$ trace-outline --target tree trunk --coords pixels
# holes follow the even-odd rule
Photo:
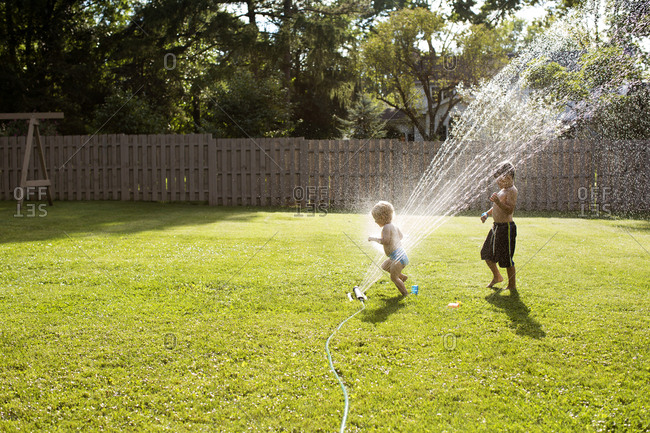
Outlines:
[[[246,15],[249,20],[249,24],[253,25],[256,29],[258,28],[256,22],[256,15],[255,0],[246,0],[247,7],[247,11]]]
[[[17,45],[16,36],[13,19],[14,5],[8,2],[5,6],[6,14],[6,29],[8,36],[8,51],[10,59],[10,65],[15,67],[15,71],[19,70],[18,69],[18,63],[16,55],[16,49]]]
[[[200,90],[198,86],[194,86],[191,90],[192,94],[191,95],[192,115],[194,126],[194,131],[198,133],[201,123],[201,117]]]
[[[287,90],[287,103],[291,102],[291,69],[292,65],[291,58],[291,21],[293,14],[293,5],[292,0],[283,0],[283,29],[280,30],[283,34],[283,41],[284,45],[283,49],[284,53],[283,54],[282,69],[285,81],[285,87]]]

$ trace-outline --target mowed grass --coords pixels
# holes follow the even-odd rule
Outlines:
[[[367,241],[367,216],[354,214],[296,217],[293,212],[170,204],[102,202],[56,203],[43,218],[14,218],[15,204],[0,203],[3,224],[0,230],[0,431],[82,431],[338,432],[343,411],[343,395],[327,363],[324,344],[337,325],[360,308],[359,302],[349,302],[345,292],[362,280],[376,251]],[[371,288],[366,309],[343,326],[330,343],[334,362],[350,392],[349,432],[650,431],[650,222],[642,220],[599,220],[517,216],[518,233],[516,257],[520,298],[485,289],[491,275],[478,254],[489,226],[475,217],[454,217],[409,253],[408,284],[419,284],[421,294],[401,299],[386,276]],[[461,301],[460,309],[446,307],[452,301]]]

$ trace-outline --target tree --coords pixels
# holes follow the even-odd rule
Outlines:
[[[508,21],[497,27],[490,27],[484,24],[473,25],[456,37],[457,46],[463,51],[456,55],[458,64],[462,67],[460,77],[464,84],[472,86],[478,85],[482,80],[491,78],[500,70],[510,62],[509,57],[518,51],[523,46],[524,32],[524,21],[515,19]]]
[[[5,43],[0,48],[0,106],[3,111],[64,111],[66,116],[59,126],[60,133],[164,131],[182,133],[211,130],[230,135],[241,129],[230,126],[224,130],[217,105],[230,106],[232,119],[258,118],[245,134],[278,135],[295,134],[311,138],[326,138],[338,135],[336,116],[342,117],[365,85],[361,77],[375,76],[366,68],[360,72],[359,45],[371,30],[389,33],[382,21],[374,30],[375,18],[387,19],[402,38],[393,53],[405,62],[399,78],[402,90],[415,98],[415,80],[429,80],[423,91],[433,93],[419,102],[431,112],[445,97],[455,97],[451,91],[459,79],[460,68],[445,68],[445,54],[452,62],[452,40],[443,17],[416,6],[428,4],[426,0],[335,0],[249,0],[239,3],[241,10],[222,0],[144,0],[137,2],[125,0],[9,0],[0,3],[0,36]],[[377,94],[401,107],[397,87],[392,94],[386,80]],[[391,14],[405,17],[407,28],[399,31],[400,21]],[[426,33],[429,49],[421,49],[419,41]],[[118,121],[126,112],[136,117]],[[386,79],[391,75],[387,68],[381,72]],[[122,115],[109,112],[113,109],[123,111]],[[240,111],[255,106],[255,112]],[[380,40],[377,32],[369,40]],[[480,52],[479,41],[474,45]]]
[[[134,10],[125,10],[128,20],[116,31],[104,35],[101,41],[102,52],[106,59],[105,73],[111,86],[107,88],[107,99],[115,92],[134,93],[163,118],[162,130],[173,132],[188,132],[201,130],[203,111],[207,102],[202,93],[218,87],[220,80],[233,74],[244,55],[242,47],[247,47],[251,37],[244,23],[223,8],[219,2],[212,0],[200,0],[189,2],[180,2],[176,0],[161,0],[156,2],[143,3]]]
[[[275,48],[278,68],[283,71],[288,100],[294,111],[292,120],[296,127],[295,134],[309,138],[326,138],[338,135],[335,115],[344,116],[346,106],[352,99],[357,78],[354,67],[357,38],[353,25],[353,19],[357,12],[355,5],[349,6],[344,2],[327,5],[323,2],[302,3],[288,1],[291,5],[290,9],[284,1],[278,33],[275,38]]]
[[[88,2],[69,0],[35,0],[28,2],[16,0],[7,0],[0,3],[0,39],[4,42],[0,46],[0,79],[3,84],[0,88],[0,109],[5,112],[64,111],[66,116],[59,126],[59,131],[65,133],[83,132],[89,115],[93,110],[101,92],[101,62],[97,55],[97,29],[94,18],[95,8],[86,6]]]
[[[526,7],[531,6],[544,7],[547,14],[541,21],[551,20],[566,15],[570,11],[584,4],[588,0],[548,0],[544,1],[536,0],[488,0],[481,2],[480,7],[477,8],[479,2],[476,0],[452,0],[450,5],[452,10],[451,19],[457,21],[473,24],[484,24],[490,27],[494,27],[504,22],[513,16],[517,12]],[[636,1],[634,0],[612,0],[615,1]]]
[[[136,94],[131,94],[118,89],[115,93],[106,98],[105,102],[96,109],[92,120],[87,130],[90,135],[98,131],[105,133],[144,134],[156,134],[165,132],[165,120],[163,116],[150,106],[146,99],[140,97]]]
[[[433,119],[441,106],[443,93],[453,88],[453,84],[449,80],[451,74],[443,66],[444,55],[448,52],[448,48],[443,46],[439,53],[432,44],[445,39],[441,37],[445,29],[445,22],[441,15],[422,8],[405,9],[392,13],[387,21],[381,22],[362,47],[362,55],[365,77],[378,99],[396,109],[400,109],[406,114],[426,141],[437,135],[432,121],[428,124],[421,116],[421,112]],[[420,41],[426,43],[428,49],[420,49]]]
[[[492,26],[498,24],[506,19],[510,14],[519,10],[525,6],[533,6],[538,4],[540,0],[487,0],[482,3],[478,11],[476,11],[477,0],[453,0],[451,4],[452,10],[452,18],[457,21],[468,22],[474,24],[486,24]]]
[[[445,135],[443,122],[433,122],[437,118],[445,119],[461,99],[455,89],[460,82],[469,85],[476,84],[483,78],[492,76],[508,59],[503,43],[508,40],[502,32],[476,25],[471,32],[462,34],[455,39],[461,53],[451,51],[453,38],[445,20],[440,14],[424,9],[418,8],[400,10],[391,14],[388,20],[377,25],[376,30],[362,46],[362,57],[364,77],[376,97],[393,108],[402,110],[425,140],[444,139]]]
[[[291,112],[290,107],[286,103],[285,91],[282,87],[279,77],[275,79],[257,80],[251,72],[243,70],[231,78],[221,83],[219,88],[207,96],[206,107],[202,122],[202,129],[213,133],[217,136],[227,138],[250,137],[273,137],[289,135],[294,130],[290,120]]]
[[[341,126],[339,129],[344,138],[362,139],[369,138],[382,138],[386,136],[386,121],[381,118],[384,111],[384,107],[376,102],[368,94],[362,94],[358,100],[353,104],[348,112],[348,119],[339,119]]]

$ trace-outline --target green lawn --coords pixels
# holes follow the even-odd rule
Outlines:
[[[347,300],[346,292],[362,280],[375,250],[367,241],[366,216],[354,214],[296,217],[293,212],[170,204],[103,202],[55,203],[44,217],[14,218],[15,204],[0,202],[0,318],[0,431],[85,431],[338,432],[343,410],[343,394],[327,364],[324,343],[337,325],[361,306]],[[560,217],[519,217],[517,247],[519,299],[484,288],[491,274],[478,255],[488,228],[475,217],[454,217],[410,253],[409,284],[420,284],[420,295],[401,299],[386,276],[370,289],[367,309],[348,322],[331,341],[333,360],[350,393],[349,432],[650,431],[650,222],[642,220],[594,220]],[[457,310],[446,307],[453,300],[463,303]]]

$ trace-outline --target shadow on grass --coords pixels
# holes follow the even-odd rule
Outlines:
[[[504,310],[512,322],[510,327],[514,328],[517,335],[522,335],[538,339],[545,337],[546,333],[542,328],[541,324],[529,316],[530,310],[521,299],[518,294],[511,294],[507,296],[503,296],[498,292],[486,297],[486,301],[496,307]]]
[[[635,221],[631,224],[616,224],[615,227],[632,232],[650,232],[650,221]]]
[[[376,309],[372,310],[366,309],[364,314],[361,320],[365,322],[374,323],[384,322],[389,316],[405,306],[406,305],[402,302],[403,296],[399,295],[390,298],[384,298],[384,305]]]
[[[25,208],[22,213],[23,217],[16,217],[16,202],[0,202],[0,215],[5,223],[0,238],[0,243],[41,241],[64,237],[66,232],[72,236],[76,233],[106,233],[127,235],[143,231],[158,230],[179,226],[208,224],[223,220],[244,222],[252,220],[262,208],[232,207],[220,207],[191,203],[125,202],[121,201],[55,202],[54,206],[45,206],[43,211],[31,208]]]

